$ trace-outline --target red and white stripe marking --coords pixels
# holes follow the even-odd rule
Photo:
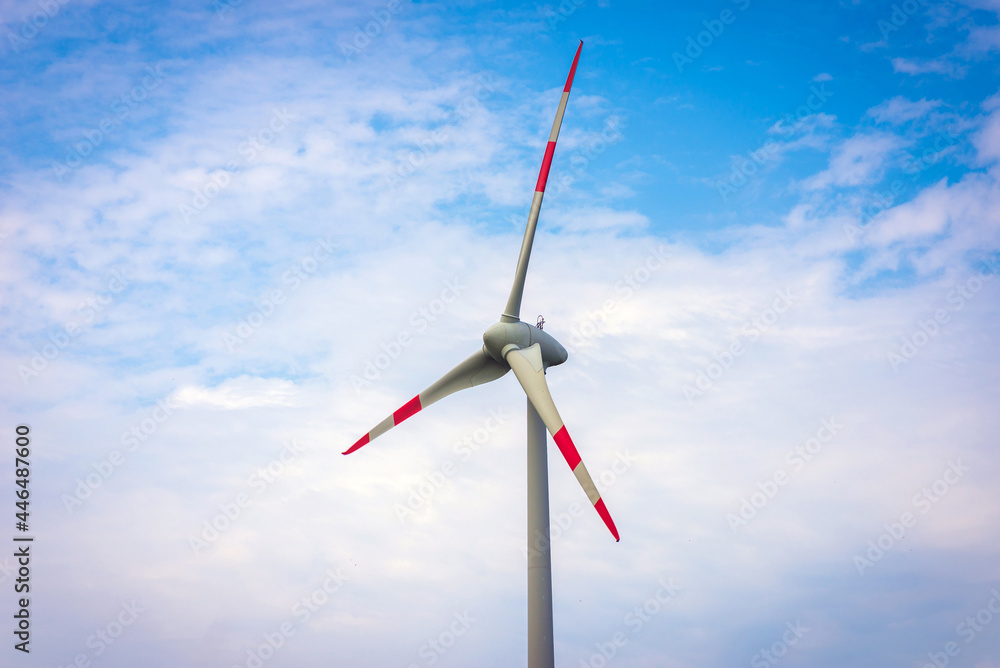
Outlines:
[[[417,395],[376,426],[369,432],[356,441],[349,449],[342,453],[345,455],[352,453],[387,431],[420,411],[422,407],[420,395]]]
[[[546,147],[535,190],[536,195],[544,192],[562,120],[567,104],[575,73],[582,48],[583,42],[581,41],[575,56],[565,85]]]
[[[530,208],[512,290],[503,314],[504,319],[509,322],[518,320],[524,283],[536,226],[561,124],[565,111],[583,44],[581,40],[568,75],[545,150]]]
[[[596,487],[564,425],[553,435],[553,437],[559,449],[596,510],[616,540],[620,541],[619,533]]]

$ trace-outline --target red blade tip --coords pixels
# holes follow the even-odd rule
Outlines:
[[[567,79],[564,89],[564,92],[569,92],[571,88],[573,81],[579,58],[582,48],[583,42],[582,39],[576,53],[570,70]]]
[[[616,527],[604,503],[603,499],[599,499],[595,504],[595,508],[600,516],[602,518],[616,540],[616,542],[620,542],[620,537]]]
[[[347,450],[342,453],[344,455],[350,454],[358,449],[363,446],[370,442],[370,437],[368,433],[367,433],[357,441]]]

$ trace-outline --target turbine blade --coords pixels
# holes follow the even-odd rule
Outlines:
[[[524,286],[535,230],[549,171],[562,121],[568,100],[583,43],[582,39],[570,69],[545,150],[531,206],[515,273],[514,282],[501,321],[514,322],[519,321],[519,314]]]
[[[358,440],[347,450],[341,453],[345,455],[352,453],[429,405],[455,392],[498,379],[509,371],[509,367],[497,362],[482,349],[458,365],[425,390],[406,403]]]
[[[514,349],[507,353],[505,358],[545,425],[589,499],[616,540],[620,540],[616,527],[560,416],[551,397],[546,381],[540,348],[537,343],[525,349]]]

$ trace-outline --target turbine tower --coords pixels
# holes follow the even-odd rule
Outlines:
[[[455,392],[498,379],[512,370],[527,396],[528,564],[528,668],[554,668],[547,460],[545,431],[549,432],[591,503],[617,541],[618,531],[558,412],[548,389],[545,376],[548,367],[562,364],[568,357],[566,349],[541,328],[522,322],[519,317],[523,291],[535,230],[552,159],[582,47],[581,40],[570,69],[545,150],[535,189],[509,298],[499,321],[485,331],[481,348],[425,390],[414,397],[359,439],[344,454],[350,454],[426,407]]]

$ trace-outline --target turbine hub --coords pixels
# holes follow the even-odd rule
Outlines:
[[[568,358],[568,354],[565,348],[551,335],[539,328],[520,321],[514,322],[508,322],[500,321],[491,326],[483,335],[484,349],[492,358],[501,363],[506,364],[505,355],[511,349],[523,349],[537,343],[540,347],[544,367],[555,366],[564,363]]]

